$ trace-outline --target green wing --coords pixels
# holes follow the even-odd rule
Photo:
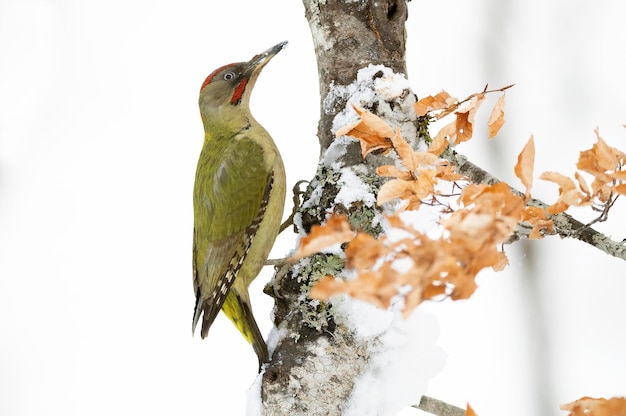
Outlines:
[[[264,160],[262,148],[251,139],[244,136],[239,138],[218,138],[205,141],[198,164],[194,192],[194,232],[193,259],[194,289],[197,297],[193,323],[194,330],[203,310],[202,338],[206,336],[208,330],[219,311],[242,263],[251,240],[262,215],[271,189],[272,175]]]

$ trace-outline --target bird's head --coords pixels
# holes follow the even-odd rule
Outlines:
[[[219,115],[222,110],[238,108],[248,109],[251,91],[263,67],[279,52],[286,46],[288,41],[284,41],[255,56],[247,62],[242,62],[225,65],[213,71],[205,80],[200,88],[199,106],[203,119],[210,115]]]

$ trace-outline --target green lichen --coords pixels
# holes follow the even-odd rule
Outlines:
[[[304,202],[299,210],[302,220],[302,225],[306,233],[310,233],[310,226],[322,223],[325,219],[327,210],[332,206],[338,191],[338,182],[340,175],[339,171],[331,170],[324,166],[319,166],[316,175],[309,185],[304,196]]]
[[[303,323],[319,332],[330,331],[334,324],[333,317],[331,311],[330,304],[326,302],[310,299],[308,295],[311,288],[322,278],[328,275],[335,276],[339,275],[345,266],[345,262],[343,258],[336,254],[331,254],[319,253],[302,260],[298,265],[298,281],[300,284],[299,309]]]
[[[356,202],[352,204],[349,214],[349,221],[353,229],[356,230],[365,232],[374,236],[378,236],[382,232],[382,228],[379,222],[375,220],[377,212],[376,213],[376,208],[366,206],[362,203]]]
[[[417,129],[418,137],[422,138],[429,144],[433,141],[429,131],[430,117],[426,115],[417,118]]]

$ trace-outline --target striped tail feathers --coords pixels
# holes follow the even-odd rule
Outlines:
[[[252,346],[258,358],[259,373],[263,364],[269,361],[269,353],[264,339],[253,316],[251,305],[248,294],[241,294],[231,291],[228,295],[222,309],[226,315],[233,323]]]
[[[217,282],[209,296],[205,298],[202,295],[199,285],[196,291],[196,300],[192,325],[192,334],[195,333],[195,329],[202,315],[201,338],[205,339],[208,334],[209,329],[223,305],[245,258],[245,254],[249,248],[249,244],[247,244],[242,255],[236,255],[232,257],[225,273]]]

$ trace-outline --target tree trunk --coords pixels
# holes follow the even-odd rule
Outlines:
[[[308,233],[313,225],[320,224],[332,213],[342,213],[348,216],[353,227],[378,235],[382,213],[374,200],[381,181],[375,173],[376,166],[389,162],[388,156],[372,154],[363,159],[358,141],[344,137],[335,139],[335,131],[357,116],[351,104],[366,108],[400,129],[404,137],[415,146],[419,145],[419,125],[414,112],[415,95],[410,91],[406,77],[405,51],[407,6],[404,0],[373,1],[303,0],[315,47],[319,75],[321,116],[318,130],[321,152],[318,170],[308,187],[294,222],[295,229],[301,235]],[[262,382],[263,415],[334,415],[345,414],[346,405],[352,395],[355,381],[362,374],[380,342],[376,337],[360,338],[347,326],[344,318],[337,318],[334,306],[307,299],[308,290],[315,281],[328,274],[338,276],[343,272],[344,264],[342,253],[313,255],[279,271],[267,292],[275,298],[274,323],[278,330],[277,343]]]
[[[406,74],[406,59],[405,54],[407,6],[404,0],[376,1],[371,0],[350,2],[334,0],[328,1],[304,0],[305,14],[310,26],[317,60],[320,95],[321,115],[318,132],[322,153],[326,150],[334,138],[332,124],[334,117],[346,107],[348,96],[328,98],[333,85],[348,85],[355,81],[358,70],[371,64],[376,65],[380,64],[392,69],[396,73]]]

